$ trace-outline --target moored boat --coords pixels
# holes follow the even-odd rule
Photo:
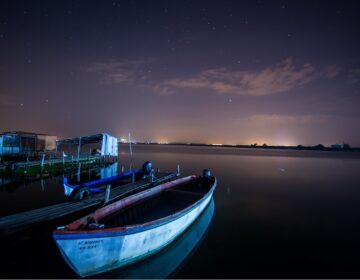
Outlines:
[[[209,172],[204,172],[204,176],[190,176],[165,183],[130,196],[101,208],[93,213],[57,229],[53,233],[53,237],[65,260],[76,273],[83,277],[107,271],[138,261],[159,251],[175,239],[193,223],[210,202],[216,185],[216,178],[209,176]]]
[[[105,186],[108,184],[115,184],[120,185],[128,183],[134,178],[135,181],[146,177],[150,175],[152,171],[152,164],[149,160],[143,164],[142,169],[138,169],[127,172],[123,172],[118,175],[101,178],[80,183],[75,181],[71,181],[68,177],[63,177],[63,183],[64,193],[66,197],[73,199],[82,199],[86,196],[95,193],[101,193],[105,191],[104,185]]]

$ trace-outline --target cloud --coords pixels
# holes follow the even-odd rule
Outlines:
[[[149,64],[150,60],[110,60],[106,62],[99,62],[95,63],[86,70],[89,72],[98,74],[100,77],[100,82],[107,85],[114,84],[131,84],[138,80],[143,80],[145,77],[143,71],[144,67]]]
[[[257,96],[263,96],[287,92],[320,78],[332,78],[338,75],[339,69],[334,66],[328,68],[323,71],[318,71],[314,65],[308,63],[297,67],[294,64],[292,58],[287,58],[274,66],[263,69],[259,71],[235,71],[229,70],[225,67],[221,68],[211,69],[203,71],[194,77],[173,79],[165,81],[162,86],[161,93],[172,93],[177,88],[209,89],[222,94],[231,94]]]

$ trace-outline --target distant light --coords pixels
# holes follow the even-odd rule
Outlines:
[[[217,146],[222,146],[223,144],[218,143],[214,143],[210,145]]]

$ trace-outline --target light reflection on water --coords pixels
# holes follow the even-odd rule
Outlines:
[[[159,167],[163,171],[175,170],[179,162],[181,169],[181,175],[200,174],[204,168],[210,168],[219,181],[215,194],[216,214],[204,241],[173,277],[186,278],[300,278],[360,278],[360,272],[358,268],[360,247],[359,234],[360,206],[359,202],[360,192],[360,155],[350,153],[295,151],[269,151],[227,148],[133,145],[133,167],[138,168],[147,160],[151,160],[155,168]],[[62,176],[46,179],[43,192],[40,182],[19,185],[15,191],[11,192],[1,189],[0,200],[2,213],[21,211],[25,208],[38,207],[51,203],[56,203],[65,199],[61,184]],[[48,248],[43,248],[34,255],[29,253],[13,266],[9,265],[4,276],[10,275],[14,277],[39,277],[44,276],[64,278],[75,277],[57,254],[50,238]],[[118,170],[123,164],[127,172],[130,161],[127,145],[120,145],[121,154]],[[51,261],[52,266],[35,267],[38,263]],[[21,266],[27,274],[22,274],[15,268]]]

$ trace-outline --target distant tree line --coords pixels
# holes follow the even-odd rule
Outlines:
[[[305,146],[301,145],[293,146],[274,146],[268,145],[265,143],[261,144],[263,145],[258,145],[258,143],[252,143],[254,144],[246,145],[227,145],[225,144],[221,145],[217,145],[215,146],[225,147],[251,148],[268,149],[276,149],[299,150],[307,150],[330,151],[360,151],[360,147],[353,148],[348,144],[344,144],[332,147],[327,147],[322,144],[318,144],[313,146]],[[176,142],[172,142],[165,145],[175,145],[198,146],[213,146],[215,145],[210,144],[196,143],[186,143]],[[145,143],[138,143],[141,144],[160,145],[162,144],[156,143],[149,143],[143,142]]]

